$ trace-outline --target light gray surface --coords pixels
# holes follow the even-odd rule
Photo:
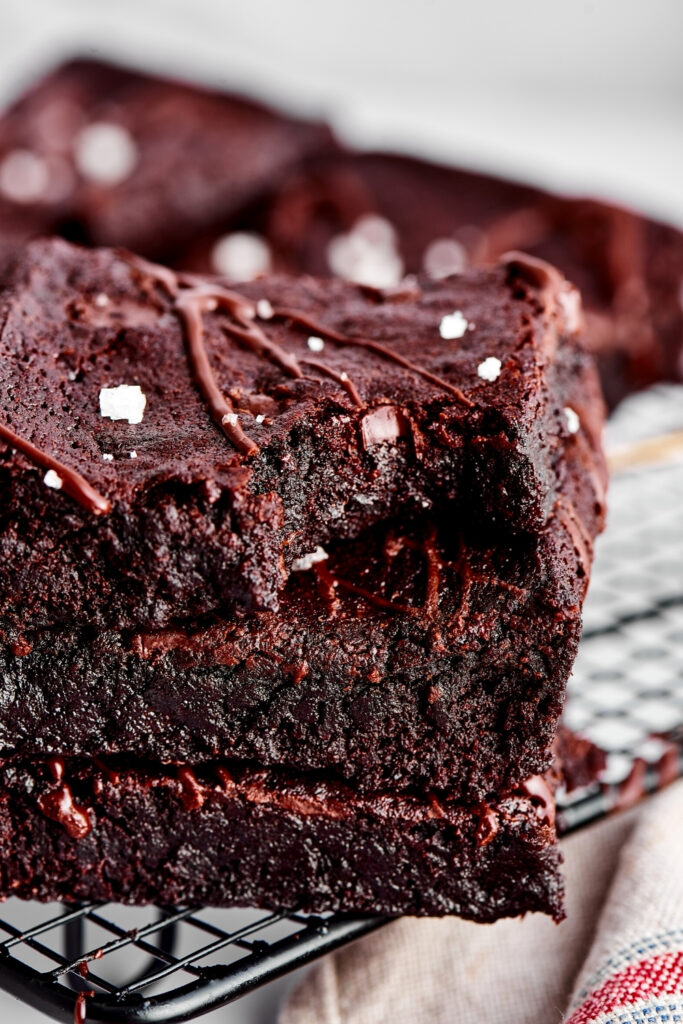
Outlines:
[[[676,0],[579,0],[569,5],[544,0],[479,0],[463,3],[456,0],[348,0],[338,4],[298,0],[132,0],[25,0],[21,3],[5,1],[0,10],[0,93],[56,52],[89,49],[248,88],[301,109],[334,112],[337,123],[353,139],[371,144],[416,146],[435,155],[456,157],[494,169],[577,190],[591,189],[642,204],[683,221],[683,62],[680,58],[683,33],[683,4]]]
[[[680,42],[683,37],[683,4],[678,0],[576,0],[571,4],[552,4],[545,0],[478,0],[464,4],[449,0],[347,0],[339,5],[310,0],[116,0],[26,0],[22,2],[0,5],[0,96],[8,97],[19,83],[65,54],[88,51],[237,86],[306,111],[333,114],[336,125],[351,140],[371,146],[395,146],[453,159],[577,192],[593,191],[636,204],[683,224],[683,65]],[[274,1019],[277,1000],[290,982],[281,982],[202,1019],[227,1024],[266,1024]],[[26,1024],[41,1019],[15,1002],[0,998],[0,1020]]]

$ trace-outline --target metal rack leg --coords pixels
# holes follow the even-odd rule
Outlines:
[[[64,938],[64,955],[70,961],[76,960],[84,948],[84,924],[82,916],[69,921],[63,926]],[[85,979],[76,974],[70,974],[67,981],[75,991],[86,991],[89,987]],[[73,911],[73,906],[65,906],[65,911]]]

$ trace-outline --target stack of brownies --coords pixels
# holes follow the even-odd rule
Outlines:
[[[396,238],[376,215],[329,238],[329,192],[360,180],[326,128],[292,121],[252,104],[98,65],[75,62],[34,88],[0,121],[0,188],[7,211],[1,230],[0,345],[4,379],[0,399],[0,894],[48,899],[195,902],[425,914],[456,913],[482,921],[535,909],[562,916],[553,794],[559,771],[555,740],[568,676],[575,655],[595,536],[603,525],[605,472],[600,446],[603,406],[597,372],[583,347],[579,293],[548,262],[518,253],[467,256],[467,237],[451,231],[444,188],[443,223],[453,245],[432,246],[426,272],[406,278],[410,225]],[[609,359],[633,367],[616,305],[588,290],[602,317]],[[528,204],[530,190],[488,182],[496,218],[502,202]],[[339,272],[337,280],[275,273],[310,269],[324,250]],[[630,289],[665,293],[674,256],[654,281],[627,274]],[[639,352],[657,359],[662,332],[651,326]],[[72,242],[124,245],[139,252],[75,246]],[[632,336],[656,315],[649,299]],[[207,252],[221,276],[205,274]],[[472,194],[487,181],[471,174]],[[473,200],[471,221],[486,219]],[[33,238],[47,231],[71,238]]]

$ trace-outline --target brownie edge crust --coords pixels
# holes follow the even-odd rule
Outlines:
[[[173,904],[248,905],[317,912],[335,910],[388,914],[437,915],[453,914],[484,922],[537,910],[562,919],[562,882],[559,874],[551,787],[539,776],[490,804],[469,805],[381,794],[363,799],[341,785],[246,770],[236,773],[221,767],[112,769],[86,763],[67,765],[56,759],[48,763],[18,763],[0,769],[0,895],[68,902],[86,900]]]

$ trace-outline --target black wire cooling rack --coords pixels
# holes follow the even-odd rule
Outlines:
[[[30,904],[9,900],[0,924],[0,987],[56,1020],[101,1022],[185,1022],[218,1007],[385,924],[387,919],[341,915],[320,916],[192,907],[127,908],[113,904],[70,907]],[[584,638],[569,689],[566,723],[598,744],[608,755],[601,783],[573,795],[559,794],[560,824],[566,834],[658,788],[683,772],[683,463],[629,470],[613,479],[609,528],[599,545],[592,588],[586,608]],[[646,435],[683,425],[683,389],[661,388],[622,407],[610,429],[617,438],[634,441],[633,423]],[[139,974],[130,977],[131,950],[140,958]]]

